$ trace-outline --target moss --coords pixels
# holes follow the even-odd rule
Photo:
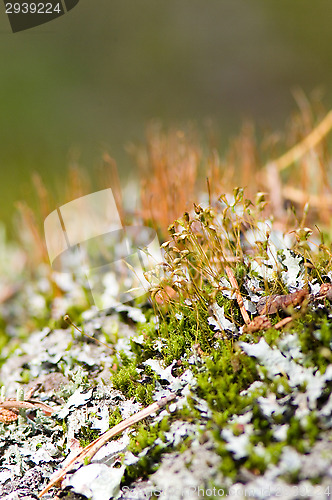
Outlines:
[[[254,444],[262,443],[262,444],[266,445],[271,442],[273,434],[270,423],[266,417],[262,413],[259,406],[256,404],[254,404],[252,410],[252,422],[254,430],[254,434],[250,437],[250,441]]]
[[[80,429],[78,436],[79,441],[81,446],[84,447],[88,445],[92,442],[99,437],[99,431],[95,429],[92,429],[92,423],[88,422],[86,426],[82,426]]]
[[[259,222],[265,222],[270,213],[264,210],[264,195],[260,192],[256,206],[244,198],[243,189],[235,188],[232,196],[222,195],[218,201],[213,200],[215,193],[209,193],[214,206],[203,208],[194,204],[194,211],[187,213],[171,226],[171,241],[165,243],[165,282],[155,287],[155,294],[161,290],[168,291],[169,303],[154,302],[152,297],[158,297],[151,292],[152,306],[146,304],[143,296],[132,303],[139,305],[147,320],[145,324],[136,324],[124,310],[118,316],[127,323],[145,340],[130,342],[131,356],[120,352],[112,378],[113,386],[129,398],[138,400],[145,406],[152,403],[158,377],[144,362],[151,358],[166,366],[174,362],[173,376],[179,376],[187,367],[196,375],[197,385],[191,388],[188,404],[157,424],[151,425],[149,419],[135,426],[131,437],[130,450],[140,456],[138,463],[128,468],[128,478],[144,477],[154,470],[163,452],[176,449],[171,445],[166,445],[165,435],[173,419],[200,424],[203,434],[213,437],[216,448],[221,458],[221,471],[235,480],[241,480],[241,469],[245,468],[256,474],[263,474],[268,464],[277,463],[284,448],[290,446],[302,453],[307,452],[321,436],[326,423],[320,410],[330,397],[331,381],[327,382],[317,402],[317,411],[300,420],[296,416],[297,401],[291,392],[306,391],[305,383],[301,388],[291,388],[287,373],[278,375],[271,380],[267,368],[243,353],[233,338],[217,341],[208,323],[209,307],[216,302],[223,307],[226,318],[239,326],[244,322],[237,301],[223,296],[219,280],[225,276],[225,263],[231,267],[243,298],[248,298],[248,278],[257,277],[259,282],[251,281],[250,286],[258,295],[283,294],[288,293],[281,270],[286,271],[283,251],[278,251],[275,267],[267,263],[273,271],[273,278],[268,280],[253,270],[252,261],[259,263],[268,258],[269,244],[273,237],[271,225],[271,239],[267,233],[263,241],[250,244],[247,230],[259,228]],[[279,339],[291,332],[299,341],[299,348],[289,350],[295,363],[324,373],[332,360],[332,334],[331,303],[327,301],[318,303],[318,299],[269,317],[272,325],[287,315],[292,315],[292,322],[283,330],[270,329],[240,336],[240,340],[256,344],[262,336],[272,348],[278,349]],[[14,321],[16,311],[24,310],[27,303],[26,293],[15,295],[1,306],[4,316],[0,318],[0,351],[11,335],[16,335],[20,341],[26,340],[30,332],[47,325],[51,328],[68,328],[67,322],[52,318],[52,300],[61,295],[70,304],[67,312],[75,324],[82,324],[82,312],[89,303],[73,304],[73,293],[62,291],[53,284],[53,289],[42,293],[36,282],[30,290],[45,299],[45,307],[40,307],[40,314],[31,317],[30,312]],[[332,255],[330,246],[331,235],[321,233],[321,244],[317,252],[310,251],[307,240],[305,215],[296,221],[294,235],[298,242],[291,251],[298,255],[305,282],[310,279],[322,284],[331,270]],[[221,431],[226,428],[236,437],[248,432],[248,456],[237,461],[228,449]],[[65,401],[77,387],[87,387],[94,383],[94,367],[89,366],[91,379],[84,379],[78,373],[73,381],[62,390]],[[276,398],[276,405],[280,404],[280,413],[266,410],[257,400],[258,396]],[[81,444],[86,445],[99,435],[88,424],[80,430]],[[118,338],[118,317],[112,326],[108,325],[107,339],[116,345]],[[57,364],[65,373],[78,362],[70,356],[65,356]],[[123,419],[117,407],[109,416],[109,424],[112,428]],[[283,442],[277,441],[275,432],[283,423],[288,430]],[[190,446],[191,438],[185,438],[176,451],[183,452]],[[21,374],[22,382],[29,382],[30,375],[27,364]],[[262,382],[255,391],[243,392],[255,381]],[[241,419],[231,417],[247,415],[248,424],[240,424]],[[285,217],[284,226],[285,233],[292,229]],[[211,410],[211,418],[206,418],[205,402]],[[73,332],[73,343],[81,342],[80,336]],[[296,481],[298,477],[296,470],[287,480]],[[7,347],[13,351],[16,346],[12,341]],[[159,325],[155,321],[154,313],[158,313]],[[67,433],[66,425],[63,421],[63,433]],[[151,226],[158,225],[158,221],[151,221]],[[99,318],[103,324],[103,313]]]
[[[252,436],[251,435],[247,458],[235,459],[232,453],[226,449],[226,444],[219,440],[217,447],[217,451],[221,457],[220,469],[224,476],[228,477],[234,480],[237,476],[241,467],[243,467],[255,474],[263,474],[270,464],[276,464],[279,460],[286,443],[284,442],[275,442],[272,437],[272,433],[266,436],[260,432]]]
[[[112,379],[112,383],[115,389],[117,389],[124,393],[128,398],[134,397],[136,387],[136,383],[139,378],[139,374],[136,369],[136,365],[135,360],[131,360],[127,359],[122,366],[118,366],[117,371],[113,374]],[[124,358],[124,356],[121,357]]]
[[[213,344],[213,333],[209,327],[207,320],[208,316],[207,310],[200,306],[195,309],[181,304],[180,306],[167,315],[160,323],[159,331],[159,335],[164,341],[164,345],[161,351],[166,366],[176,359],[181,359],[186,353],[189,357],[192,353],[192,344],[199,344],[201,349],[205,352],[210,352]]]
[[[242,353],[238,348],[234,347],[232,341],[223,341],[219,343],[219,349],[215,350],[205,362],[205,370],[197,374],[197,381],[198,385],[197,392],[199,396],[205,399],[213,412],[213,420],[215,424],[221,427],[227,422],[231,415],[241,413],[248,403],[250,398],[240,394],[245,389],[255,380],[258,378],[255,361]]]
[[[158,352],[154,346],[155,341],[159,336],[154,317],[152,317],[145,323],[141,323],[137,325],[136,330],[138,336],[143,335],[144,339],[144,345],[139,344],[131,340],[131,348],[132,352],[136,355],[136,360],[137,364],[141,363],[152,357],[158,356]]]
[[[137,372],[137,359],[135,358],[129,359],[123,352],[121,353],[122,365],[118,364],[117,369],[112,376],[112,383],[114,388],[119,390],[128,398],[134,397],[143,404],[147,405],[152,403],[152,398],[155,388],[155,380],[154,376],[147,377],[147,381],[142,382],[142,373]],[[150,374],[152,370],[148,367],[143,367],[146,372]]]
[[[309,441],[309,445],[312,446],[315,442],[319,436],[320,430],[319,422],[317,417],[316,412],[312,411],[302,422],[302,425],[305,432],[306,437]]]
[[[127,475],[127,479],[133,480],[139,477],[146,477],[154,471],[162,453],[166,451],[164,446],[161,444],[155,444],[158,439],[165,443],[165,434],[170,428],[169,422],[167,418],[163,418],[159,423],[152,425],[146,423],[141,423],[136,427],[137,431],[131,437],[128,449],[131,452],[136,455],[142,453],[142,455],[137,463],[128,467],[126,471]],[[149,447],[149,454],[143,454],[142,452]]]
[[[249,457],[244,464],[245,467],[255,475],[262,474],[265,472],[269,464],[270,460],[269,454],[265,452],[265,453],[262,454],[255,451],[252,451]]]
[[[181,410],[177,410],[173,415],[178,418],[179,418],[184,421],[190,422],[194,422],[194,423],[200,420],[201,416],[200,412],[196,409],[195,404],[196,404],[194,399],[190,397],[187,398],[188,404],[188,406],[184,406]]]
[[[302,317],[297,320],[293,326],[292,331],[298,335],[301,350],[305,357],[304,365],[307,366],[318,367],[321,373],[324,373],[327,367],[330,363],[332,359],[332,322],[328,316],[329,311],[319,310],[314,312],[309,311]]]
[[[70,500],[86,500],[87,497],[85,495],[81,495],[71,490],[68,490],[66,489],[61,492],[61,499]]]
[[[165,440],[164,436],[164,432],[169,431],[170,425],[167,417],[165,417],[157,424],[148,425],[147,423],[142,423],[138,425],[135,435],[131,437],[129,449],[132,453],[137,454],[143,451],[146,447],[150,446],[159,438],[163,441]]]
[[[310,276],[311,280],[317,279],[319,283],[322,282],[322,276],[326,275],[327,270],[331,268],[331,256],[329,251],[327,247],[325,246],[322,240],[322,244],[319,248],[319,251],[316,253],[311,252],[310,259],[314,266],[310,270]],[[331,240],[330,236],[325,235],[325,239]],[[324,241],[324,234],[322,238]]]
[[[298,451],[301,453],[305,453],[307,450],[307,445],[303,433],[303,428],[300,421],[295,416],[290,419],[289,427],[287,431],[287,438],[286,440],[287,444],[292,445]]]
[[[218,292],[216,296],[216,300],[217,304],[221,307],[224,307],[224,314],[227,319],[233,322],[237,325],[242,325],[243,321],[238,305],[236,300],[232,300],[227,298],[223,296],[221,292]]]
[[[237,474],[238,466],[236,462],[233,458],[231,454],[227,451],[225,447],[219,444],[220,445],[216,448],[218,452],[221,457],[221,462],[219,468],[223,475],[232,479],[235,479]]]
[[[109,428],[112,428],[123,420],[120,410],[117,406],[115,409],[116,410],[110,411],[109,420]]]
[[[31,378],[31,373],[30,369],[26,368],[24,368],[21,373],[21,381],[19,381],[23,384],[28,384],[30,382]]]
[[[277,330],[274,328],[270,328],[263,332],[263,333],[265,341],[272,347],[274,345],[276,345],[281,335],[279,330]],[[277,322],[277,317],[276,320]]]
[[[313,446],[319,435],[320,429],[316,413],[312,412],[304,419],[300,420],[294,416],[290,419],[286,442],[290,445],[294,447],[298,452],[303,453],[307,453],[309,449]]]

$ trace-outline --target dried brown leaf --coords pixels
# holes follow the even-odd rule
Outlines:
[[[307,289],[303,288],[304,289],[285,295],[278,295],[276,294],[264,297],[259,300],[257,304],[257,311],[260,315],[273,314],[281,310],[286,310],[290,306],[294,307],[299,305],[308,297],[309,293]]]
[[[271,327],[271,323],[269,319],[266,315],[260,315],[253,319],[249,324],[244,326],[243,328],[243,332],[246,333],[252,333],[261,330],[265,330]]]

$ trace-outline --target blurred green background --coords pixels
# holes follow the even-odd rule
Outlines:
[[[261,126],[282,127],[295,105],[291,90],[298,85],[307,93],[318,87],[324,91],[324,103],[329,109],[332,98],[332,4],[326,0],[251,0],[81,0],[77,6],[63,17],[31,30],[12,34],[2,3],[0,10],[0,117],[1,219],[8,222],[12,216],[16,199],[30,199],[33,192],[30,180],[31,172],[38,171],[49,185],[60,184],[72,154],[78,152],[82,166],[92,170],[106,150],[117,160],[123,180],[134,173],[135,164],[125,150],[126,143],[143,141],[146,123],[152,118],[160,118],[165,125],[194,121],[199,128],[209,119],[217,123],[221,147],[227,143],[227,139],[238,131],[244,118],[251,117]]]

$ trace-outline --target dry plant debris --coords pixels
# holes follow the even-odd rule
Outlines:
[[[145,408],[117,425],[98,438],[76,454],[76,456],[72,457],[61,470],[56,472],[51,478],[50,483],[39,493],[38,497],[42,497],[46,493],[55,485],[61,482],[68,471],[70,471],[77,462],[83,462],[88,463],[102,446],[115,436],[121,433],[129,427],[151,415],[171,401],[177,396],[172,394],[167,396]]]
[[[226,266],[225,269],[227,275],[229,279],[231,284],[235,291],[236,299],[238,303],[242,316],[246,324],[250,324],[250,319],[248,314],[244,306],[243,300],[240,292],[239,287],[233,272],[229,266]]]
[[[32,399],[28,400],[21,401],[17,401],[13,399],[9,399],[3,402],[0,402],[0,409],[6,409],[12,411],[23,409],[41,409],[45,415],[51,416],[53,412],[53,408],[46,404]]]
[[[269,318],[265,315],[260,315],[255,318],[247,325],[243,328],[244,333],[245,332],[251,332],[253,333],[261,330],[265,330],[272,327],[272,325]]]
[[[257,306],[257,312],[262,315],[270,314],[274,314],[281,310],[285,310],[291,306],[295,307],[301,304],[309,295],[308,289],[303,289],[289,294],[283,295],[279,295],[275,294],[263,297],[258,301]]]

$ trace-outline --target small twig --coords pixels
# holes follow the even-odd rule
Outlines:
[[[236,299],[238,303],[242,316],[246,324],[250,324],[250,319],[248,314],[244,306],[243,300],[240,292],[238,284],[233,272],[229,266],[225,266],[225,269],[232,286],[235,290]]]
[[[25,400],[22,401],[12,400],[9,399],[0,403],[0,408],[11,410],[30,409],[40,409],[46,414],[44,415],[51,416],[54,411],[54,409],[50,406],[42,402],[36,400],[32,400],[30,399],[29,401]]]
[[[154,413],[171,401],[176,397],[175,393],[161,399],[116,425],[76,454],[61,470],[55,472],[51,477],[51,479],[47,486],[39,493],[38,497],[40,498],[54,486],[62,481],[68,471],[78,462],[89,462],[101,447],[113,437],[122,432],[129,427]]]
[[[34,385],[25,393],[25,398],[23,398],[27,401],[31,401],[32,396],[34,395],[36,391],[40,389],[42,385],[43,384],[39,382]]]
[[[274,325],[275,330],[276,329],[280,329],[284,327],[287,324],[291,322],[293,318],[290,316],[285,318],[284,318]]]
[[[287,152],[274,161],[268,163],[274,163],[277,167],[280,172],[285,169],[298,160],[306,153],[320,142],[330,131],[332,127],[332,109],[326,116],[312,132],[307,135],[304,139],[293,147]]]
[[[81,335],[85,335],[87,337],[91,340],[100,344],[109,349],[113,352],[113,348],[98,339],[91,336],[76,326],[72,321],[69,315],[67,313],[63,318],[65,322],[66,322],[78,331]]]
[[[319,195],[311,194],[307,193],[297,188],[290,186],[284,186],[282,189],[282,193],[284,197],[296,203],[301,204],[309,203],[311,207],[318,209],[323,207],[331,210],[332,204],[332,198],[331,194],[321,193]]]
[[[29,398],[39,386],[38,384],[27,392],[25,396],[22,389],[18,389],[18,394],[16,399],[5,399],[5,387],[1,386],[0,397],[0,423],[8,424],[18,420],[19,427],[21,428],[26,417],[25,410],[30,409],[41,409],[46,416],[51,416],[54,411],[52,407],[40,401]]]

